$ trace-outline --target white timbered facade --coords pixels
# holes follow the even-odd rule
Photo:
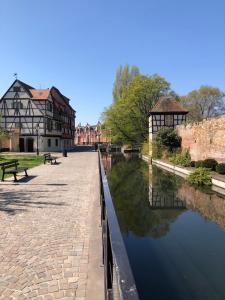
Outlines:
[[[75,110],[70,106],[69,99],[63,95],[61,93],[57,88],[53,87],[49,89],[36,89],[19,80],[15,80],[11,86],[3,96],[0,101],[0,117],[1,127],[11,131],[15,129],[19,130],[19,142],[18,149],[22,152],[34,152],[38,149],[43,152],[54,151],[61,151],[65,149],[69,150],[74,145],[75,119]]]
[[[188,111],[181,107],[181,105],[176,101],[175,97],[168,96],[165,96],[161,97],[153,108],[150,112],[149,117],[149,141],[153,140],[159,130],[164,127],[175,128],[176,126],[186,122],[186,116],[188,112]]]

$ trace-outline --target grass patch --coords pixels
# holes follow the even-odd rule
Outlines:
[[[29,169],[36,166],[43,164],[43,158],[42,156],[28,155],[0,155],[0,163],[2,163],[13,160],[18,160],[18,161],[22,167],[26,167]],[[5,177],[9,177],[13,175],[7,174],[6,173]],[[0,168],[0,176],[2,176],[2,171]]]

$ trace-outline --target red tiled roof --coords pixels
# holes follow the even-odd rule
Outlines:
[[[49,89],[31,89],[29,90],[32,96],[32,99],[40,100],[44,100],[48,99],[48,98],[50,91]]]
[[[150,110],[150,114],[155,113],[160,113],[162,112],[167,113],[165,112],[184,113],[184,114],[188,113],[188,110],[184,109],[175,98],[176,97],[168,96],[162,96],[158,101],[151,111]]]

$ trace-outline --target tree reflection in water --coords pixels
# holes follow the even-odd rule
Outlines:
[[[153,173],[149,172],[149,166],[138,158],[138,156],[134,156],[125,158],[117,155],[117,159],[114,158],[113,168],[107,172],[110,189],[117,214],[122,231],[127,234],[131,232],[139,236],[151,236],[155,238],[165,235],[169,230],[170,225],[183,211],[183,209],[173,209],[169,208],[159,209],[151,209],[149,197],[151,193],[152,186],[154,186],[153,190],[158,192],[161,196],[170,199],[171,195],[176,195],[180,182],[176,176],[171,176],[168,182],[168,177],[160,170],[153,166]]]
[[[189,185],[182,178],[154,166],[149,166],[137,157],[131,159],[120,156],[112,156],[105,159],[108,170],[108,179],[113,200],[118,218],[120,224],[131,265],[141,299],[145,300],[152,299],[171,299],[176,300],[203,299],[207,300],[216,299],[225,299],[224,275],[225,263],[224,249],[225,245],[225,201],[223,196],[211,191],[204,192]]]
[[[149,166],[136,155],[129,155],[115,154],[113,155],[103,155],[103,163],[108,172],[107,175],[112,196],[122,231],[127,234],[131,232],[139,236],[151,236],[155,238],[164,236],[169,232],[170,224],[174,222],[178,216],[184,212],[186,207],[199,212],[202,216],[215,222],[225,229],[225,205],[224,196],[220,195],[208,190],[206,193],[187,184],[183,178],[163,170],[155,166]]]

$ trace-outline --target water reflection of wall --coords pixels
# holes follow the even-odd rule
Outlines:
[[[107,171],[111,170],[112,166],[114,166],[118,163],[122,161],[133,159],[137,159],[138,157],[138,155],[136,154],[128,153],[124,154],[120,153],[102,153],[102,157],[103,165],[106,171]]]
[[[108,154],[103,154],[102,156],[102,160],[104,168],[106,171],[111,170],[112,166],[112,155]]]
[[[225,199],[217,194],[213,193],[211,194],[207,194],[200,191],[191,186],[190,186],[186,183],[184,183],[178,191],[178,196],[183,200],[186,202],[187,206],[196,211],[197,211],[206,218],[211,220],[215,222],[220,225],[224,230],[225,228]]]

